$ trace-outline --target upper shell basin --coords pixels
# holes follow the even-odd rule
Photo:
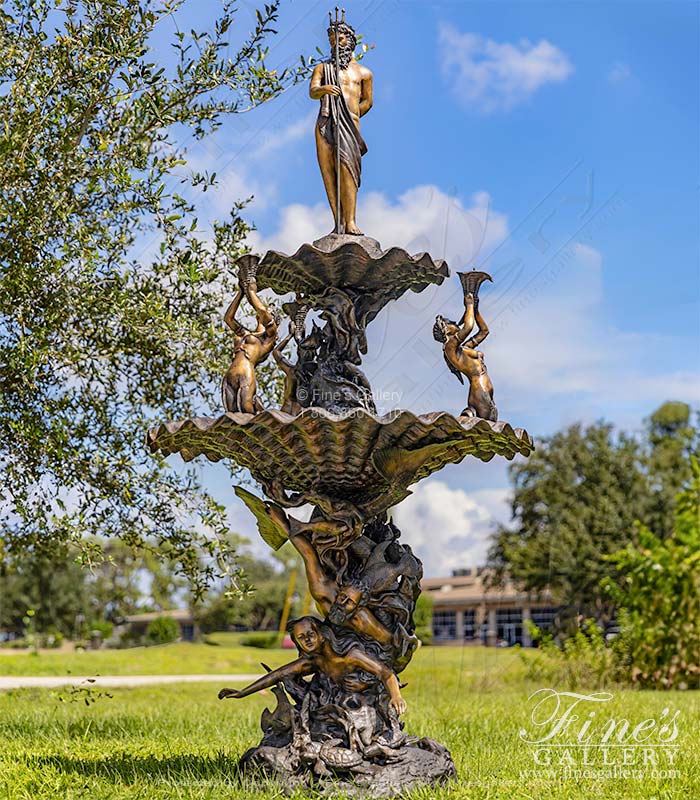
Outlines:
[[[270,250],[262,257],[255,255],[244,255],[236,261],[243,275],[252,264],[255,268],[258,289],[269,288],[281,295],[292,293],[303,296],[311,301],[330,287],[367,293],[379,293],[385,303],[400,298],[408,289],[418,293],[431,284],[440,285],[449,274],[449,268],[443,260],[434,261],[428,253],[412,255],[397,246],[383,251],[376,242],[365,237],[340,236],[328,237],[313,244],[303,244],[292,256]],[[325,240],[334,238],[332,249],[328,249]],[[376,247],[368,245],[367,241],[376,243]]]
[[[203,454],[212,462],[227,458],[250,471],[253,478],[262,483],[278,481],[289,491],[318,493],[349,500],[362,509],[378,513],[389,508],[408,494],[407,487],[450,463],[459,463],[467,454],[487,462],[497,454],[511,460],[517,454],[528,456],[535,446],[525,430],[512,428],[508,423],[453,416],[442,411],[418,416],[408,411],[396,411],[380,416],[359,409],[340,415],[334,415],[322,409],[310,408],[295,417],[277,410],[267,410],[257,414],[228,413],[217,418],[197,418],[163,424],[148,431],[148,444],[152,452],[179,453],[186,462]]]

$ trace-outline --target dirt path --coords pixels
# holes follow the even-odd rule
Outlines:
[[[44,688],[83,685],[109,687],[134,687],[157,684],[189,683],[196,682],[216,682],[222,684],[248,682],[258,678],[259,674],[190,674],[186,675],[172,675],[76,676],[0,676],[0,690],[35,687]]]

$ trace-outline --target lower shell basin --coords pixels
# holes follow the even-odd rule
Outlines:
[[[322,409],[310,408],[295,417],[273,409],[256,414],[228,413],[217,418],[196,418],[163,424],[148,432],[148,445],[152,452],[179,453],[186,462],[202,454],[212,461],[229,459],[250,471],[253,478],[263,484],[277,481],[288,491],[319,494],[349,500],[357,506],[378,513],[389,508],[408,494],[405,488],[450,463],[458,463],[469,454],[485,462],[497,455],[511,459],[517,454],[528,456],[533,450],[532,438],[522,429],[514,429],[508,423],[453,416],[442,411],[418,416],[408,411],[394,411],[380,417],[360,409],[336,416]]]

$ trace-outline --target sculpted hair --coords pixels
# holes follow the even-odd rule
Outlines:
[[[437,315],[435,323],[433,327],[433,336],[436,341],[444,344],[446,340],[446,336],[444,328],[446,321],[444,317]]]
[[[300,649],[294,635],[294,628],[299,622],[310,621],[318,631],[322,638],[329,642],[333,651],[339,655],[346,655],[349,650],[358,645],[360,641],[356,635],[349,631],[334,630],[327,622],[316,617],[310,615],[293,619],[288,622],[286,629],[295,645]],[[302,654],[307,658],[310,654]]]
[[[331,25],[327,30],[328,35],[330,36],[331,32],[335,31],[338,35],[343,33],[350,41],[353,52],[357,44],[357,36],[355,30],[347,22],[342,22]]]
[[[339,66],[341,70],[346,70],[353,57],[357,41],[357,38],[353,29],[346,23],[338,23],[328,29],[329,37],[331,32],[336,31],[338,36],[343,33],[347,38],[347,42],[345,46],[338,45],[338,54]],[[331,62],[334,62],[335,51],[335,47],[331,47]]]

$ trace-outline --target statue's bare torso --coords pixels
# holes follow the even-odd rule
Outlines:
[[[339,86],[324,83],[324,63],[317,64],[313,72],[309,92],[311,99],[321,100],[326,94],[333,103],[335,97],[342,94],[351,117],[358,131],[360,127],[360,119],[373,105],[373,77],[371,71],[352,58],[345,69],[340,69],[338,75]],[[337,154],[317,124],[315,132],[318,162],[320,167],[329,203],[331,207],[337,227]],[[340,177],[340,226],[345,233],[362,234],[355,221],[356,209],[357,185],[345,164],[341,164]],[[335,43],[333,33],[330,38],[332,48]],[[342,34],[339,43],[344,44]]]

